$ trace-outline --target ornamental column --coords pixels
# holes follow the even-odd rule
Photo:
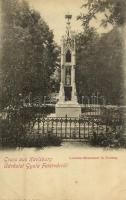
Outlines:
[[[64,62],[64,56],[63,45],[62,43],[61,50],[61,80],[60,85],[59,98],[59,102],[64,102],[65,101],[64,88],[64,64],[63,66]]]
[[[75,77],[75,65],[73,65],[72,68],[72,101],[77,102],[77,97],[76,90]]]
[[[76,88],[75,77],[75,73],[76,63],[75,50],[75,38],[74,41],[74,49],[72,55],[72,70],[71,68],[72,72],[71,75],[72,73],[72,101],[76,102],[77,104],[77,97]]]

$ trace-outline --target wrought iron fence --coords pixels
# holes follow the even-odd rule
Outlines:
[[[28,106],[31,105],[37,106],[40,105],[38,106],[53,104],[51,105],[55,105],[56,104],[58,100],[58,96],[53,96],[55,97],[49,96],[36,96],[34,97],[31,93],[23,99],[22,100],[23,104]],[[91,105],[106,105],[106,101],[105,97],[98,94],[93,94],[90,96],[82,96],[78,97],[78,99],[79,103],[83,106],[88,107]]]
[[[22,139],[23,142],[27,138],[31,140],[31,141],[38,140],[47,136],[52,136],[60,138],[68,141],[72,139],[75,141],[80,140],[89,141],[91,137],[95,135],[99,136],[103,134],[107,136],[111,134],[117,135],[122,135],[126,129],[125,118],[123,114],[117,111],[113,110],[108,111],[105,107],[100,110],[100,115],[89,115],[85,113],[79,118],[59,117],[61,118],[55,117],[49,117],[49,113],[51,112],[50,107],[48,107],[48,113],[46,106],[44,111],[43,108],[24,107],[17,110],[10,110],[3,112],[3,116],[1,116],[0,122],[4,122],[0,128],[5,124],[5,127],[2,129],[0,129],[2,131],[0,134],[0,142],[5,143],[8,141],[12,141],[12,138],[16,143],[18,145]],[[4,129],[6,126],[6,130]]]
[[[27,125],[27,134],[31,135],[36,134],[38,134],[44,136],[48,134],[50,134],[54,135],[63,139],[87,139],[87,140],[95,133],[98,135],[102,133],[103,134],[108,134],[112,132],[116,133],[123,132],[124,128],[124,119],[119,118],[107,119],[103,117],[98,117],[98,116],[94,118],[90,117],[80,118],[68,118],[67,116],[63,118],[53,118],[42,116],[38,116],[40,117],[36,117],[36,118],[33,122],[29,122]]]

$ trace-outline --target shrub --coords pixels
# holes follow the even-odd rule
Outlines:
[[[33,138],[31,137],[32,133],[32,128],[29,123],[32,121],[32,123],[35,119],[34,111],[32,114],[31,112],[29,113],[27,109],[26,113],[24,110],[13,110],[6,115],[8,116],[4,119],[1,118],[0,121],[0,145],[3,149],[4,146],[5,148],[8,147],[8,148],[13,147],[13,148],[20,147],[35,147],[54,146],[59,146],[61,143],[62,142],[60,138],[50,133],[52,132],[47,133],[47,135],[46,136],[35,133],[33,134]],[[30,119],[30,116],[32,116],[32,119]]]
[[[27,135],[24,137],[19,138],[18,146],[21,147],[37,147],[41,148],[39,147],[52,146],[60,146],[62,141],[59,137],[52,135],[48,134],[47,136],[38,135],[34,135],[34,137],[30,137],[30,135]]]
[[[50,133],[45,136],[34,133],[33,135],[33,139],[30,135],[31,134],[27,134],[27,128],[22,125],[22,124],[18,122],[18,123],[14,121],[10,123],[9,122],[6,118],[5,120],[0,120],[0,147],[4,148],[8,148],[25,147],[37,147],[54,146],[59,146],[61,143],[62,142],[60,138],[56,136],[52,135]]]
[[[89,142],[92,146],[107,147],[115,147],[113,148],[120,147],[126,147],[125,139],[123,138],[122,134],[118,133],[111,132],[109,133],[100,133],[98,136],[95,131],[94,133],[93,131],[93,135],[90,139]]]

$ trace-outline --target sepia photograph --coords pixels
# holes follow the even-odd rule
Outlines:
[[[126,166],[125,149],[126,151],[126,35],[126,0],[17,0],[0,0],[0,167],[2,179],[0,181],[0,200],[83,200],[126,200],[126,185],[124,181],[126,174],[124,170]]]

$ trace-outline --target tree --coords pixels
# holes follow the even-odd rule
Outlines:
[[[82,89],[78,91],[82,94],[79,95],[90,95],[96,91],[100,92],[100,94],[105,96],[108,102],[113,104],[122,103],[122,96],[124,96],[124,66],[123,62],[124,48],[124,43],[125,45],[123,34],[124,29],[126,20],[125,10],[126,10],[126,0],[119,1],[121,0],[87,0],[82,6],[82,8],[86,8],[77,18],[81,20],[84,30],[79,37],[81,42],[79,45],[78,57],[81,56],[78,60],[78,67],[82,66],[81,67],[80,72],[81,82],[78,77],[78,87]],[[101,22],[102,26],[106,27],[109,22],[113,25],[113,29],[108,33],[99,35],[96,39],[96,32],[95,35],[92,31],[93,29],[90,23],[94,18],[96,21],[99,13],[103,13],[104,17]],[[84,37],[86,32],[88,36]],[[87,41],[88,39],[88,43],[83,41]]]
[[[122,68],[122,60],[123,52],[122,48],[123,44],[122,38],[120,37],[120,33],[118,29],[114,29],[110,32],[102,35],[103,36],[99,36],[96,31],[92,28],[91,28],[84,32],[77,35],[77,63],[76,78],[78,94],[80,97],[83,96],[90,96],[90,98],[93,93],[99,93],[100,96],[104,96],[106,98],[107,102],[107,103],[116,104],[121,103],[121,97],[123,94],[123,84],[124,76]]]
[[[1,63],[2,79],[1,105],[5,106],[19,102],[19,95],[20,93],[24,99],[30,93],[32,93],[32,96],[40,95],[42,96],[47,95],[51,91],[50,78],[55,69],[58,54],[57,50],[56,45],[53,38],[53,32],[49,28],[49,27],[46,23],[41,17],[39,13],[32,9],[30,9],[28,3],[24,1],[12,0],[2,0],[2,11],[3,33],[4,37],[2,43],[2,59]]]
[[[87,95],[91,95],[96,89],[95,85],[94,82],[95,81],[93,77],[97,74],[95,73],[94,72],[95,69],[94,62],[97,50],[97,44],[99,40],[99,37],[96,31],[92,28],[91,29],[87,29],[86,31],[81,33],[77,35],[76,40],[76,47],[77,53],[76,51],[77,59],[76,57],[77,61],[76,78],[78,94],[80,96]],[[93,88],[94,86],[95,88]]]
[[[105,18],[102,21],[102,25],[106,26],[108,24],[106,23],[111,23],[111,24],[120,26],[124,26],[126,22],[126,1],[124,0],[91,0],[87,0],[82,6],[82,8],[85,8],[89,11],[85,14],[81,13],[78,17],[78,19],[82,20],[82,23],[84,27],[89,26],[90,21],[94,18],[96,19],[98,13],[103,13]]]

